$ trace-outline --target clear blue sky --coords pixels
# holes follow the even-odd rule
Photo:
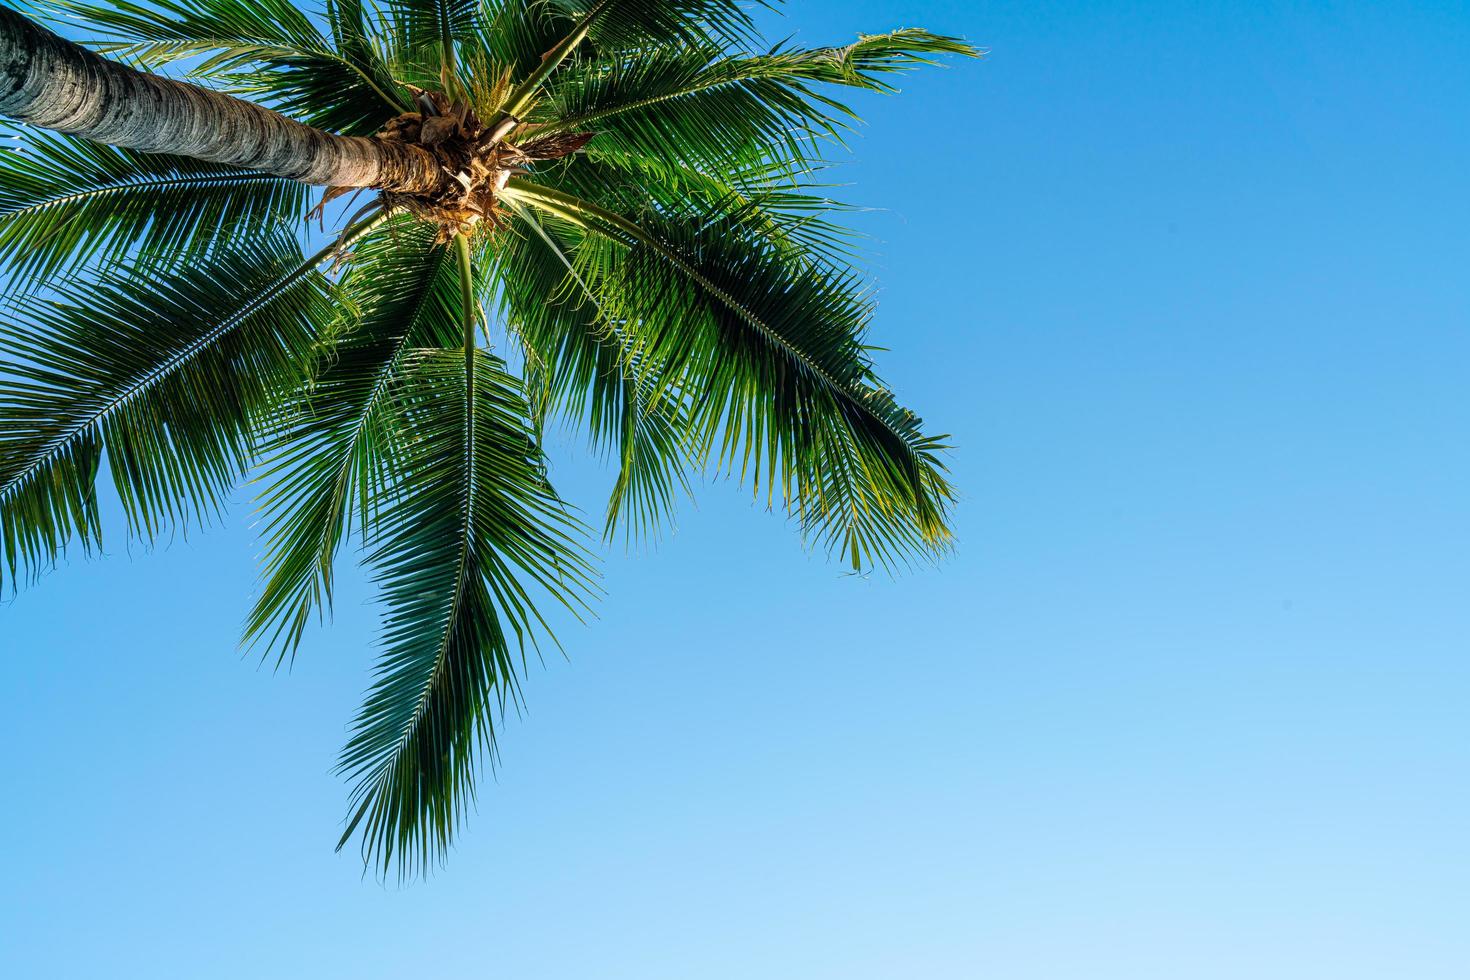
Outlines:
[[[503,765],[446,869],[422,884],[383,887],[333,851],[346,791],[330,771],[374,659],[375,611],[365,586],[349,581],[333,629],[314,637],[288,675],[240,659],[234,644],[254,579],[249,507],[224,528],[147,554],[114,541],[108,561],[74,561],[0,608],[0,738],[7,747],[0,835],[9,845],[0,892],[0,975],[19,978],[476,977],[833,980],[1205,980],[1470,976],[1467,721],[1470,552],[1470,231],[1470,15],[1461,3],[804,0],[785,19],[801,43],[914,24],[969,36],[992,56],[912,79],[900,100],[863,102],[871,122],[842,175],[873,236],[887,377],[926,416],[956,435],[960,550],[943,568],[895,580],[845,578],[729,485],[710,485],[654,555],[609,555],[600,622],[563,631],[570,655],[528,678],[529,715],[507,727]],[[595,512],[607,479],[566,444],[557,479]]]

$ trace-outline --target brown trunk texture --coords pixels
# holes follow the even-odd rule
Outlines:
[[[437,189],[445,177],[433,156],[418,147],[374,139],[333,135],[289,119],[279,113],[202,87],[144,73],[101,57],[57,35],[8,8],[0,7],[0,114],[39,127],[141,151],[179,155],[271,173],[312,185],[379,188],[405,194],[425,194]]]

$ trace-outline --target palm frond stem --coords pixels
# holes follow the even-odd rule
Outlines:
[[[0,502],[4,500],[49,464],[69,444],[82,434],[96,428],[139,396],[227,334],[256,310],[268,304],[276,297],[376,227],[387,215],[380,214],[365,218],[349,228],[336,240],[250,298],[232,315],[220,321],[216,326],[133,381],[125,393],[59,432],[36,452],[25,466],[18,468],[0,488]]]
[[[520,122],[521,118],[533,103],[541,86],[587,37],[595,22],[610,5],[611,0],[600,0],[578,23],[574,30],[549,51],[535,70],[510,93],[500,115],[491,130],[490,141],[497,142],[505,137]]]
[[[806,354],[775,332],[766,323],[664,242],[629,219],[594,203],[565,192],[520,179],[512,179],[504,191],[508,198],[518,197],[527,203],[593,231],[597,231],[596,223],[600,222],[623,233],[631,243],[641,244],[653,250],[706,290],[764,336],[770,342],[785,351],[832,388],[860,398],[860,393],[846,391],[846,387]],[[904,438],[883,420],[879,420],[898,438]]]
[[[476,313],[477,305],[475,301],[471,249],[469,238],[466,234],[460,233],[455,236],[463,310],[463,328],[467,386],[472,393],[474,382],[474,353],[476,348],[475,331],[477,318]]]

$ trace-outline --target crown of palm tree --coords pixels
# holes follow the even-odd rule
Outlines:
[[[580,611],[597,589],[583,529],[548,482],[539,436],[548,418],[577,422],[619,463],[604,532],[656,535],[694,469],[729,469],[855,568],[899,565],[946,548],[951,491],[938,456],[943,448],[877,379],[863,339],[873,307],[851,262],[851,242],[815,177],[855,117],[834,95],[841,87],[889,92],[887,77],[969,45],[915,29],[818,49],[761,46],[750,16],[735,0],[334,0],[312,16],[285,0],[157,0],[149,5],[53,0],[31,8],[86,32],[90,49],[256,103],[313,128],[407,155],[428,179],[374,182],[375,198],[313,255],[302,249],[310,177],[135,149],[21,128],[0,156],[0,250],[10,303],[0,357],[0,578],[23,579],[101,540],[95,488],[104,463],[136,537],[207,522],[252,473],[264,516],[263,586],[245,625],[245,639],[276,659],[293,656],[307,625],[330,605],[334,566],[345,543],[359,541],[384,596],[384,655],[340,765],[355,786],[343,843],[359,832],[365,860],[410,871],[442,857],[473,793],[476,755],[493,756],[496,725],[518,697],[528,648],[550,636],[539,609],[551,602]],[[481,337],[487,313],[504,326],[518,377]],[[319,208],[352,186],[328,187]]]

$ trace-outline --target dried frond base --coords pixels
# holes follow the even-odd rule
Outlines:
[[[496,136],[474,107],[444,95],[410,86],[422,111],[402,114],[390,120],[377,135],[379,140],[417,145],[435,156],[447,177],[436,192],[426,194],[381,193],[380,199],[385,209],[406,212],[438,226],[441,243],[486,226],[495,231],[505,223],[508,213],[498,205],[498,197],[511,177],[524,172],[532,162],[558,159],[579,151],[595,136],[591,133],[560,133],[538,137],[518,146]]]

